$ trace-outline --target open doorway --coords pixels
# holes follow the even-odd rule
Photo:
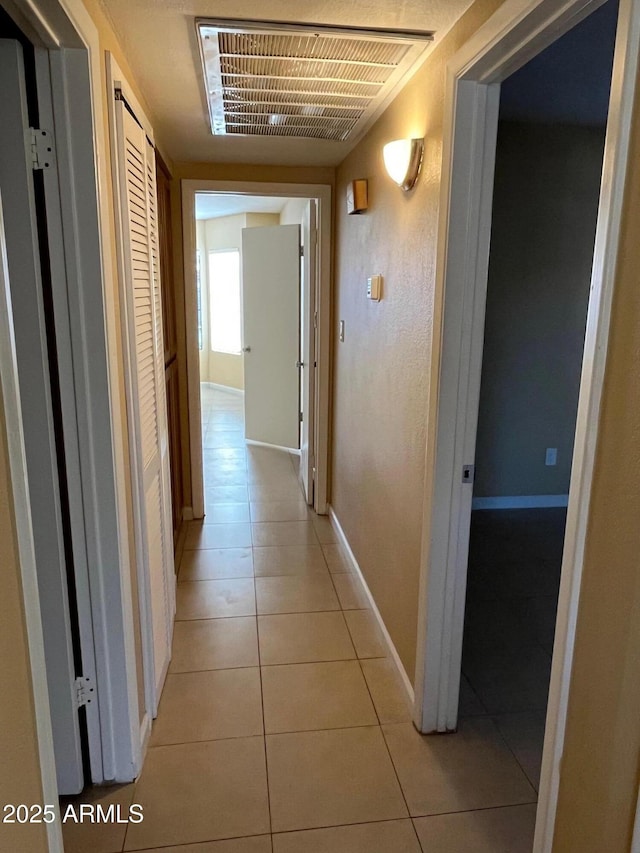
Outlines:
[[[475,462],[481,467],[483,460],[476,456],[485,334],[485,318],[501,83],[604,5],[598,0],[586,4],[569,0],[560,11],[533,0],[526,11],[505,29],[503,17],[495,15],[450,62],[441,212],[436,312],[443,332],[433,341],[434,430],[428,441],[427,458],[434,477],[428,482],[423,547],[423,577],[417,673],[415,721],[422,732],[456,731],[459,719],[460,681]],[[549,687],[534,846],[534,851],[548,851],[552,846],[569,692],[603,378],[609,332],[609,320],[618,251],[623,192],[629,150],[631,106],[633,102],[638,53],[637,34],[639,6],[631,0],[620,0],[609,99],[594,240],[591,245],[586,322],[582,313],[583,350],[577,406],[573,397],[574,430],[564,452],[572,459],[564,539],[556,548],[562,555],[552,659],[541,669]],[[542,436],[542,468],[546,459],[561,458],[560,442]],[[526,208],[530,198],[520,193],[515,204]],[[551,370],[558,374],[565,366],[556,362]],[[506,497],[527,497],[517,490]],[[550,324],[561,320],[552,313]]]
[[[206,475],[207,458],[224,455],[213,451],[241,450],[254,457],[279,455],[296,479],[295,499],[323,514],[327,505],[330,313],[330,188],[321,185],[259,184],[183,181],[188,368],[191,445],[193,518],[203,518],[214,498],[220,476],[229,485],[248,485],[245,477],[231,472]],[[212,401],[228,411],[216,414]],[[225,438],[235,445],[219,446]],[[219,429],[226,422],[234,430]]]
[[[315,199],[309,199],[197,193],[195,201],[196,227],[197,314],[202,424],[205,520],[212,521],[231,511],[233,503],[248,501],[246,465],[267,459],[283,473],[299,476],[301,487],[284,477],[278,497],[297,505],[288,509],[298,518],[306,518],[306,504],[313,504],[313,431],[309,408],[315,376],[314,320],[308,309],[315,286]]]
[[[539,784],[576,422],[593,260],[618,9],[617,0],[610,0],[502,83],[495,166],[482,369],[478,415],[462,658],[460,717],[490,714],[536,791]]]

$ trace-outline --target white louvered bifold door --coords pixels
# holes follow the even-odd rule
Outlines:
[[[157,211],[154,150],[144,131],[130,114],[122,101],[116,103],[118,141],[119,189],[126,303],[123,307],[127,314],[125,350],[129,360],[128,381],[128,410],[132,447],[137,554],[142,570],[141,608],[143,615],[143,634],[146,626],[151,635],[146,657],[147,668],[152,668],[152,685],[146,672],[147,684],[151,689],[151,713],[155,715],[170,657],[173,619],[175,608],[175,579],[173,559],[168,431],[164,379],[164,354],[158,252]]]

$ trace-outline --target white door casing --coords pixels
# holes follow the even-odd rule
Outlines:
[[[11,483],[8,506],[12,507],[15,519],[16,541],[20,575],[24,604],[24,620],[30,665],[35,729],[42,787],[42,802],[52,804],[57,818],[47,825],[46,832],[49,853],[62,853],[63,849],[60,815],[57,803],[58,793],[50,705],[46,675],[46,664],[32,521],[23,426],[21,412],[17,359],[9,282],[2,199],[0,191],[0,399],[2,403]]]
[[[502,81],[600,5],[604,0],[507,0],[497,12],[480,28],[451,60],[447,69],[435,319],[432,355],[432,402],[436,430],[428,437],[425,505],[416,678],[415,724],[423,732],[456,728],[471,485],[462,479],[462,464],[472,462],[479,388],[478,343],[482,337],[491,205],[490,191],[497,128],[496,89]],[[640,0],[621,0],[611,91],[574,450],[534,847],[535,853],[550,853],[552,848],[587,525],[613,291],[638,60],[640,21]]]
[[[297,224],[242,229],[242,279],[244,372],[245,378],[245,430],[247,440],[285,448],[299,448],[299,379],[297,363],[299,358],[300,228]]]
[[[154,150],[144,131],[121,100],[116,101],[116,126],[118,149],[118,195],[120,207],[120,250],[122,254],[125,323],[123,328],[124,346],[128,362],[127,377],[127,399],[131,441],[134,490],[134,511],[143,638],[146,697],[150,713],[155,716],[170,658],[175,597],[169,476],[168,435],[164,381],[164,350],[162,336],[161,296],[158,260]]]
[[[35,46],[39,123],[52,134],[54,160],[38,180],[44,187],[50,260],[52,312],[54,319],[71,538],[83,674],[94,677],[93,701],[86,708],[90,781],[95,783],[132,781],[141,766],[141,734],[136,671],[131,572],[136,563],[129,558],[127,482],[128,445],[117,387],[121,378],[120,333],[112,255],[113,213],[107,196],[109,159],[104,126],[104,55],[96,26],[82,0],[3,0],[4,7]],[[40,646],[42,631],[39,597],[35,585],[35,563],[21,544],[21,569],[33,677],[37,732],[42,767],[43,803],[55,803],[57,794],[46,673]],[[16,409],[17,391],[5,397],[5,408],[10,431],[13,490],[21,540],[31,517],[25,509],[29,488],[23,488],[17,441],[22,432],[20,413]],[[46,827],[51,852],[63,850],[58,820]],[[7,355],[9,343],[5,335],[0,348]]]
[[[80,793],[84,784],[78,712],[74,693],[75,668],[70,619],[67,570],[53,412],[34,193],[32,164],[27,156],[28,121],[22,49],[18,42],[3,39],[0,43],[0,113],[4,116],[0,128],[0,187],[5,198],[11,198],[11,204],[5,208],[6,242],[15,334],[32,517],[36,520],[34,538],[57,776],[59,793]]]
[[[314,509],[321,514],[327,512],[328,504],[329,443],[330,425],[330,375],[332,344],[332,190],[329,185],[246,181],[206,180],[183,179],[181,182],[185,294],[187,368],[192,507],[186,508],[194,518],[204,518],[204,499],[201,420],[199,353],[197,333],[196,252],[195,197],[200,192],[243,194],[249,196],[314,199],[317,207],[317,272],[315,301],[317,313],[314,404],[315,466],[314,493]]]
[[[310,199],[306,206],[302,223],[302,248],[303,246],[300,313],[301,408],[300,463],[300,476],[308,505],[313,505],[314,498],[315,432],[315,384],[316,362],[316,315],[317,235],[317,219],[316,200]]]

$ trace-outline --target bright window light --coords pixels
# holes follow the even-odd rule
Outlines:
[[[240,288],[240,258],[238,249],[215,251],[209,253],[210,343],[211,351],[237,354],[241,353],[241,311]]]

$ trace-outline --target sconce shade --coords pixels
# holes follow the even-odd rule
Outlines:
[[[389,175],[403,190],[408,191],[415,185],[422,163],[424,148],[424,140],[419,138],[395,140],[384,145],[383,156],[386,170]]]

